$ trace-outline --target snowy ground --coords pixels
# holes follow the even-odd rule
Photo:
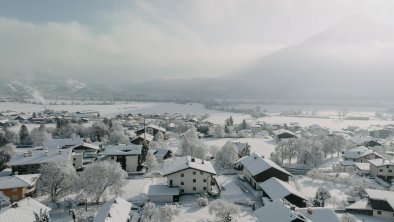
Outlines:
[[[334,118],[330,119],[316,118],[291,117],[278,116],[273,116],[269,117],[265,117],[257,119],[257,121],[265,122],[271,124],[282,124],[286,123],[288,124],[292,122],[296,122],[300,124],[300,126],[306,127],[315,124],[317,124],[323,127],[329,128],[331,130],[340,130],[349,126],[357,126],[365,129],[372,125],[383,125],[394,124],[394,121],[384,120],[346,120]]]

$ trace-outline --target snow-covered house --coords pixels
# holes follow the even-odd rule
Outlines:
[[[259,183],[260,188],[263,190],[263,195],[264,197],[268,197],[271,201],[278,199],[284,199],[288,201],[290,203],[298,207],[306,207],[307,200],[304,196],[288,183],[278,179],[274,177],[271,178],[261,183]]]
[[[48,212],[52,209],[48,207],[35,200],[29,197],[14,203],[9,207],[1,210],[0,213],[0,221],[12,222],[31,221],[35,221],[35,217],[34,213],[40,214],[40,210]]]
[[[41,174],[27,174],[25,175],[20,175],[6,176],[0,177],[0,191],[2,191],[4,195],[6,195],[12,201],[18,201],[25,198],[26,196],[33,195],[36,190],[35,183],[36,185],[36,181],[40,175]]]
[[[366,163],[356,162],[355,164],[356,168],[356,172],[361,176],[368,176],[370,173],[370,163]]]
[[[171,150],[162,148],[157,148],[159,149],[149,149],[150,152],[151,150],[153,155],[154,154],[156,156],[157,160],[164,160],[169,158],[173,156],[173,154]]]
[[[250,183],[252,187],[256,189],[260,189],[261,188],[257,185],[273,177],[275,177],[285,182],[289,181],[289,177],[292,176],[290,173],[285,170],[269,159],[265,158],[262,158],[253,152],[250,156],[246,156],[240,159],[236,162],[236,166],[238,166],[242,171],[242,173],[246,181]]]
[[[148,133],[143,133],[136,136],[137,137],[130,138],[130,142],[133,144],[139,145],[143,143],[143,141],[145,141],[149,144],[154,138],[154,136]]]
[[[374,160],[369,160],[370,166],[370,175],[374,177],[378,177],[386,181],[391,181],[389,180],[394,179],[394,161],[383,159],[372,159]]]
[[[102,205],[94,219],[94,222],[126,222],[130,221],[131,218],[130,213],[132,205],[131,203],[119,197],[116,197],[106,202]]]
[[[281,129],[273,131],[273,135],[276,140],[279,141],[283,139],[297,138],[296,134],[291,131],[283,129]]]
[[[347,212],[364,214],[376,216],[390,219],[394,219],[394,191],[388,191],[372,189],[365,189],[368,198],[363,199],[345,208]]]
[[[255,211],[256,216],[259,218],[259,222],[312,222],[312,220],[307,219],[304,215],[299,212],[292,206],[288,203],[279,199],[277,199],[270,203],[269,203]]]
[[[350,150],[344,151],[344,157],[343,155],[344,160],[348,160],[356,162],[367,162],[370,160],[379,158],[386,159],[383,156],[373,150],[372,150],[367,147],[363,146],[359,146]]]
[[[141,154],[142,145],[128,144],[126,145],[110,146],[106,146],[102,152],[103,156],[102,160],[108,160],[112,161],[119,162],[122,168],[123,169],[128,172],[136,172],[138,167],[138,163],[139,157]]]
[[[370,136],[376,138],[381,138],[383,139],[391,136],[392,134],[392,130],[390,129],[388,129],[382,126],[372,126],[368,128],[369,137]]]
[[[217,174],[211,162],[193,157],[189,156],[185,156],[174,160],[171,165],[167,166],[163,171],[163,176],[167,176],[167,185],[170,187],[178,187],[180,195],[184,194],[209,193],[216,194],[220,193],[220,189],[218,185],[214,176]]]
[[[333,210],[333,209],[328,208],[315,207],[311,208],[297,208],[296,210],[302,214],[303,216],[311,221],[316,222],[338,222],[340,221],[338,217]]]
[[[136,134],[139,135],[145,133],[147,133],[151,135],[155,135],[159,132],[166,133],[166,129],[153,124],[149,124],[145,127],[143,127],[135,131]]]
[[[82,159],[81,155],[73,152],[72,149],[50,149],[42,147],[38,147],[31,149],[17,149],[15,153],[12,156],[8,164],[12,169],[12,173],[25,174],[32,174],[39,173],[39,169],[42,164],[53,162],[59,162],[61,161],[68,162],[74,166],[74,168],[79,169],[82,167]]]
[[[83,163],[83,165],[86,165],[96,160],[98,152],[100,151],[100,147],[95,144],[85,142],[83,138],[68,138],[64,139],[50,139],[43,145],[49,149],[70,149],[77,154],[81,154]]]
[[[381,146],[382,144],[377,141],[377,140],[373,138],[368,136],[357,135],[351,138],[350,137],[350,141],[354,144],[358,146],[363,146],[370,147]]]

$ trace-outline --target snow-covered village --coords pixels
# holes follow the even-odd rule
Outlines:
[[[394,0],[110,0],[0,0],[0,222],[357,222],[394,222],[394,12]]]
[[[12,102],[2,102],[1,107],[7,106],[15,109],[0,112],[2,127],[0,131],[1,151],[1,167],[0,178],[1,202],[0,221],[241,221],[283,222],[298,221],[344,222],[359,221],[387,222],[394,219],[394,192],[393,188],[394,168],[394,123],[392,115],[387,113],[376,114],[365,112],[313,112],[307,111],[272,113],[259,111],[262,107],[257,106],[254,115],[205,110],[200,104],[138,103],[121,102],[111,105],[89,105],[97,110],[87,110],[71,112],[60,110],[64,105],[23,104]],[[160,110],[169,106],[175,106],[179,112],[169,113],[148,113],[151,109]],[[69,104],[70,109],[77,109],[86,106]],[[200,113],[186,113],[191,106]],[[134,112],[126,111],[121,107],[129,107]],[[356,115],[364,117],[355,120]]]

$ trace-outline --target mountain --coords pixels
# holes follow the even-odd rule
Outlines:
[[[391,84],[394,79],[394,64],[392,60],[394,56],[394,28],[380,24],[370,19],[360,16],[355,16],[343,20],[299,44],[281,50],[257,61],[252,67],[237,74],[234,80],[243,81],[248,87],[259,88],[262,95],[276,96],[290,98],[309,98],[313,99],[328,98],[380,98],[387,97],[393,90]]]

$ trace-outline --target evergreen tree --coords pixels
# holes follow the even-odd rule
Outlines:
[[[32,142],[30,136],[29,132],[26,126],[24,125],[23,124],[20,128],[19,132],[20,144],[23,145],[31,145]]]
[[[140,165],[146,161],[146,157],[148,152],[149,152],[149,146],[146,140],[144,140],[142,144],[141,154],[138,163],[139,161],[139,165]]]

